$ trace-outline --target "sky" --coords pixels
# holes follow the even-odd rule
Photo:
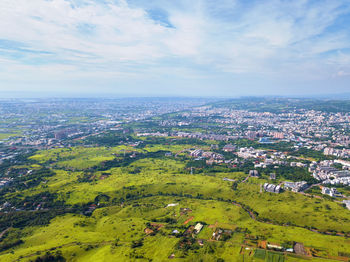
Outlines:
[[[284,96],[310,96],[323,94],[350,93],[350,0],[344,0],[148,0],[0,0],[0,96],[42,95],[101,96],[209,96],[227,97],[271,95]]]

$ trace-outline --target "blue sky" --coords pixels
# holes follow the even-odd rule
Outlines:
[[[346,0],[258,0],[120,0],[0,0],[0,93],[5,94],[43,93],[47,94],[100,95],[104,94],[149,96],[209,96],[232,97],[246,95],[313,95],[350,92],[350,2]]]

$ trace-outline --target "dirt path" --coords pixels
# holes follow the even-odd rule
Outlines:
[[[194,219],[194,216],[191,217],[184,222],[184,226],[185,225]]]
[[[249,179],[250,175],[249,175],[241,182],[244,183]]]
[[[0,239],[11,229],[9,228],[6,229],[0,233]]]

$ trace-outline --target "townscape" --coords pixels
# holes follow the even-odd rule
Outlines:
[[[43,261],[38,259],[57,259],[49,261],[95,261],[99,257],[118,258],[122,261],[195,261],[288,261],[311,260],[350,261],[350,102],[346,100],[327,100],[247,97],[232,100],[189,98],[79,99],[0,100],[0,261]]]

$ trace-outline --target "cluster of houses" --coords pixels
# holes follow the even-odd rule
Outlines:
[[[350,173],[349,175],[345,177],[341,177],[331,180],[333,179],[328,179],[322,182],[323,184],[340,185],[340,184],[343,185],[347,186],[350,185]]]
[[[281,191],[281,186],[279,185],[277,185],[266,183],[263,186],[264,190],[267,192],[276,193],[280,193]]]
[[[331,196],[332,197],[340,197],[343,195],[339,192],[338,192],[336,188],[334,188],[322,187],[321,193],[327,195]]]
[[[231,237],[232,233],[233,234],[232,230],[226,229],[217,228],[215,232],[213,232],[212,236],[212,240],[216,240],[217,241],[221,240],[225,240],[225,236],[227,238]]]
[[[263,162],[258,162],[258,161],[254,164],[254,168],[266,168],[271,165],[276,165],[273,167],[278,168],[279,165],[285,165],[286,163],[287,162],[283,161],[277,159],[269,158],[265,158]]]
[[[203,151],[204,150],[198,149],[196,149],[190,152],[190,156],[195,157],[200,157],[202,155]]]
[[[11,208],[11,204],[10,203],[6,201],[6,202],[1,205],[0,206],[0,211],[7,210],[9,208]]]
[[[139,137],[149,136],[162,137],[168,137],[169,135],[168,133],[152,132],[148,132],[144,133],[137,133],[136,136]]]
[[[350,210],[350,200],[343,200],[343,204],[345,204],[346,208]]]
[[[11,178],[1,178],[0,183],[0,188],[1,188],[9,184],[12,180]]]
[[[238,156],[245,159],[252,158],[266,158],[266,154],[264,150],[261,150],[255,149],[251,147],[247,148],[248,147],[243,147],[242,149],[241,147],[237,153]]]
[[[274,165],[275,168],[278,168],[279,165],[285,165],[288,163],[284,160],[288,157],[283,153],[278,151],[274,152],[258,149],[256,149],[252,147],[246,148],[248,147],[242,147],[236,152],[237,156],[242,158],[245,159],[255,159],[254,166],[254,168],[266,168],[269,166]]]
[[[289,191],[296,192],[300,192],[306,189],[307,187],[308,189],[308,185],[307,182],[303,181],[299,181],[297,182],[284,182],[284,189],[291,190]]]
[[[290,166],[292,167],[296,167],[305,168],[307,167],[307,164],[299,162],[290,162]]]
[[[236,146],[232,145],[233,144],[228,144],[224,146],[223,149],[224,152],[232,152],[236,151]]]
[[[196,160],[208,159],[206,161],[207,164],[211,165],[215,163],[223,163],[225,160],[224,156],[221,154],[214,152],[207,151],[207,152],[200,149],[196,149],[192,151],[191,150],[190,155],[191,157],[195,157],[195,161]]]
[[[344,149],[346,148],[340,149],[338,149],[330,147],[326,147],[323,152],[325,156],[326,155],[330,155],[343,158],[350,158],[350,149]]]
[[[313,171],[313,172],[312,176],[316,179],[320,181],[324,184],[339,185],[339,184],[346,185],[350,185],[350,171],[348,170],[340,170],[330,165],[326,165],[328,166],[317,166]]]
[[[233,140],[239,138],[238,136],[234,136],[219,134],[203,134],[199,132],[192,133],[182,132],[178,132],[172,135],[175,136],[183,138],[194,138],[202,140],[209,140],[224,141]]]

